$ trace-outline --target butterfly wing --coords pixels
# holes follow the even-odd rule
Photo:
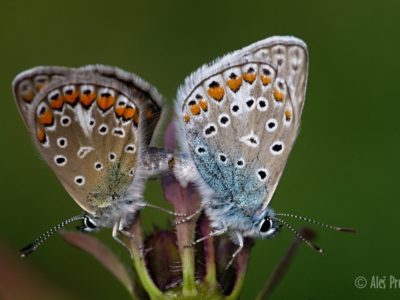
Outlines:
[[[161,118],[165,101],[162,95],[150,84],[135,74],[127,72],[121,69],[104,65],[88,65],[78,69],[59,66],[42,66],[29,69],[17,75],[13,82],[13,92],[20,112],[26,122],[32,115],[31,103],[38,92],[39,92],[50,83],[54,81],[61,80],[78,72],[89,74],[98,74],[99,76],[113,79],[125,85],[130,89],[139,90],[146,96],[143,100],[141,104],[144,108],[145,118],[143,124],[145,137],[144,142],[149,145],[154,136],[154,132]]]
[[[140,154],[147,146],[161,113],[163,99],[152,87],[137,77],[121,70],[103,66],[89,66],[78,69],[39,67],[23,73],[14,80],[14,94],[22,116],[39,150],[66,189],[79,205],[88,212],[94,213],[99,209],[112,205],[114,201],[124,196],[128,187],[133,185],[135,180],[140,181]],[[34,84],[44,74],[49,78],[41,90],[34,89]],[[26,100],[28,92],[35,91],[34,97],[30,101]]]
[[[307,77],[308,57],[306,45],[299,39],[292,37],[271,37],[225,56],[212,64],[202,67],[186,79],[185,83],[178,91],[176,110],[178,118],[178,125],[182,134],[181,145],[191,156],[201,178],[220,198],[233,199],[235,204],[250,213],[254,213],[253,209],[265,208],[269,204],[281,176],[289,154],[298,133],[301,115],[304,104]]]
[[[145,144],[149,145],[155,135],[154,132],[162,116],[162,114],[165,110],[163,109],[165,102],[162,95],[158,92],[156,88],[138,76],[118,68],[101,65],[92,65],[80,68],[80,70],[97,73],[104,77],[113,78],[126,85],[129,89],[136,90],[140,90],[144,96],[141,102],[144,111],[143,128],[144,139]]]
[[[13,82],[13,87],[14,97],[17,103],[18,108],[21,115],[25,123],[28,127],[33,121],[34,116],[32,107],[32,103],[36,95],[45,87],[51,82],[57,80],[65,78],[71,71],[71,69],[64,67],[60,67],[56,66],[52,67],[41,67],[43,66],[24,71],[17,75]]]

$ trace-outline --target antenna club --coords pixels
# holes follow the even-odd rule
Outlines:
[[[44,243],[47,239],[53,235],[59,230],[70,223],[76,221],[84,219],[84,216],[80,215],[79,216],[75,216],[68,219],[54,226],[40,236],[32,243],[28,245],[20,250],[20,257],[23,258],[34,252],[40,245]]]
[[[23,258],[27,256],[36,250],[37,246],[36,247],[35,243],[31,243],[33,244],[30,244],[20,250],[20,257]]]
[[[352,228],[348,228],[344,227],[342,228],[338,228],[338,231],[352,233],[356,233],[358,232],[354,229]]]

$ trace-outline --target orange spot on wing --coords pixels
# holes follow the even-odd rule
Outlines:
[[[125,120],[132,119],[136,112],[136,109],[131,107],[129,107],[125,109],[124,110],[122,115]]]
[[[278,102],[282,102],[284,99],[284,94],[278,90],[276,89],[274,89],[273,93],[274,99]]]
[[[251,84],[253,83],[256,78],[256,74],[254,73],[244,73],[243,75],[243,79],[247,82]]]
[[[40,126],[37,130],[37,137],[40,143],[44,143],[46,141],[46,137],[45,130],[41,127]]]
[[[62,108],[64,101],[62,96],[60,94],[57,99],[51,99],[50,102],[50,106],[53,110],[54,109],[58,110]]]
[[[223,87],[217,86],[219,87],[210,87],[208,90],[208,95],[215,99],[215,100],[220,101],[221,101],[224,95],[224,91]]]
[[[115,97],[111,96],[101,96],[97,99],[97,103],[100,109],[104,111],[108,110],[110,107],[114,105],[115,101]]]
[[[238,77],[234,78],[227,80],[227,84],[232,91],[234,92],[238,91],[242,83],[242,79],[241,77]]]
[[[191,113],[194,115],[199,115],[201,111],[200,109],[200,105],[198,104],[194,104],[190,106]]]
[[[30,92],[24,95],[22,95],[22,99],[26,102],[30,103],[33,99],[34,97],[34,93],[32,92]]]
[[[290,110],[286,110],[285,113],[285,117],[286,121],[290,121],[292,117],[292,112]]]
[[[122,117],[124,113],[125,109],[126,106],[118,106],[115,108],[115,112],[117,116],[118,117]]]
[[[89,94],[81,93],[79,98],[82,105],[87,107],[91,105],[96,98],[96,92],[95,94],[94,92]]]
[[[262,75],[261,76],[261,80],[263,85],[265,86],[271,83],[272,82],[272,78],[270,76]]]
[[[122,116],[124,120],[126,120],[127,121],[132,119],[134,124],[137,126],[139,122],[139,114],[137,109],[133,107],[126,107],[124,111]]]
[[[190,121],[190,116],[186,114],[185,114],[183,118],[184,122],[187,123]]]
[[[79,97],[79,92],[75,90],[74,90],[69,93],[64,94],[64,101],[71,105],[73,105],[78,101]]]
[[[207,112],[208,110],[208,104],[207,100],[203,99],[200,99],[199,101],[199,105],[204,112]]]
[[[39,117],[39,122],[41,125],[48,126],[52,125],[54,120],[52,112],[50,110],[46,110],[46,111],[42,113]]]

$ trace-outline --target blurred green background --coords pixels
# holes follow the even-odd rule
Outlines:
[[[274,299],[400,299],[400,289],[356,289],[354,281],[357,276],[365,276],[370,282],[371,276],[394,276],[400,279],[399,198],[397,182],[399,175],[399,121],[400,100],[398,83],[400,64],[400,1],[384,1],[190,1],[21,1],[1,0],[0,5],[0,92],[3,107],[0,111],[1,195],[0,242],[16,254],[18,249],[51,225],[81,211],[70,198],[34,148],[16,108],[11,91],[11,81],[18,72],[37,65],[54,65],[77,66],[95,63],[114,65],[136,73],[156,86],[172,102],[177,88],[186,76],[204,63],[226,53],[272,35],[292,35],[302,38],[308,44],[310,55],[309,80],[302,129],[272,203],[275,210],[309,216],[325,222],[354,227],[359,231],[355,236],[320,229],[317,243],[326,250],[326,255],[321,256],[302,246],[289,272],[274,294]],[[56,286],[81,299],[128,299],[128,295],[120,284],[90,256],[65,244],[57,236],[24,262],[38,270]],[[253,298],[293,238],[291,233],[284,231],[277,239],[257,242],[252,255],[241,299]],[[163,227],[169,218],[150,209],[143,212],[146,232],[155,224]],[[159,182],[151,182],[145,197],[162,205]],[[109,229],[98,235],[112,245]],[[114,246],[123,260],[128,258],[124,251]]]

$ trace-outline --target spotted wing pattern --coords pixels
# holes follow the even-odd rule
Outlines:
[[[161,114],[162,97],[146,83],[133,75],[117,69],[103,66],[89,66],[78,69],[41,67],[22,73],[14,80],[14,94],[22,116],[39,150],[66,189],[80,206],[88,212],[93,213],[97,210],[112,205],[113,201],[122,197],[137,175],[140,158],[140,154],[150,141],[152,134]]]
[[[176,111],[179,118],[178,125],[182,133],[181,146],[189,152],[203,182],[217,195],[214,201],[215,206],[224,202],[233,203],[249,214],[269,204],[280,178],[298,132],[304,101],[308,67],[306,46],[302,41],[291,37],[272,37],[254,44],[226,56],[211,65],[204,66],[187,78],[184,84],[178,92]]]

